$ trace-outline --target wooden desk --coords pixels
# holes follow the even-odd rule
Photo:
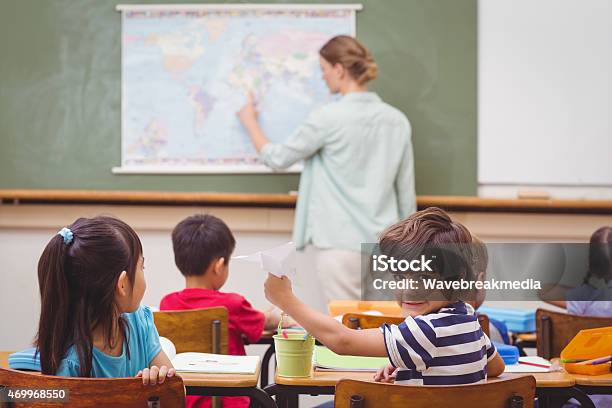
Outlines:
[[[574,378],[577,385],[596,386],[602,386],[611,387],[610,392],[612,392],[612,372],[610,373],[601,375],[593,376],[584,375],[578,374],[571,374]]]
[[[287,378],[276,375],[274,384],[268,386],[264,389],[268,394],[277,396],[277,404],[279,408],[297,407],[298,398],[299,394],[316,395],[334,395],[336,384],[342,379],[349,379],[361,381],[373,382],[374,372],[338,372],[314,371],[310,377],[302,378]],[[565,372],[531,374],[536,378],[537,393],[542,407],[550,406],[556,399],[574,397],[585,407],[595,407],[588,396],[591,390],[581,389],[575,386],[577,381],[574,376]],[[523,373],[505,373],[498,377],[492,377],[487,381],[497,381],[527,375]],[[598,380],[603,385],[609,378],[603,378]]]
[[[260,370],[259,367],[255,374],[209,374],[187,373],[177,373],[182,379],[186,387],[211,386],[223,388],[230,387],[239,388],[252,387],[256,387],[259,379]]]
[[[524,373],[504,373],[498,377],[492,377],[487,380],[489,381],[493,381],[512,378],[527,375],[532,375],[536,380],[536,386],[539,388],[560,388],[571,387],[575,385],[575,380],[572,374],[569,374],[563,371],[558,372],[544,373],[534,373],[530,374]]]
[[[515,339],[524,342],[529,342],[534,343],[538,340],[537,339],[536,333],[517,333],[519,334],[515,334]]]
[[[374,372],[340,372],[318,371],[313,371],[311,377],[301,378],[289,378],[275,375],[275,383],[281,385],[310,386],[335,386],[342,379],[348,379],[373,382]],[[529,374],[535,377],[537,388],[564,387],[571,387],[575,385],[576,381],[574,375],[564,372],[540,373]],[[503,373],[500,377],[490,377],[487,381],[496,381],[529,375],[525,373]],[[607,381],[612,381],[612,374],[607,376]]]
[[[8,358],[10,354],[15,353],[11,351],[0,351],[0,367],[4,368],[8,368]]]
[[[595,376],[580,375],[578,374],[571,374],[574,376],[576,384],[575,388],[580,390],[589,395],[612,395],[612,372],[606,374]]]
[[[275,383],[280,385],[295,386],[299,386],[330,387],[334,387],[340,380],[345,379],[374,382],[374,372],[343,372],[321,371],[313,371],[310,377],[300,378],[291,378],[275,375]]]
[[[276,404],[270,395],[257,386],[260,374],[261,365],[259,365],[255,373],[242,375],[236,374],[209,374],[187,373],[177,373],[183,380],[186,390],[186,395],[199,396],[245,396],[249,397],[258,403],[260,407],[269,408],[276,408]]]

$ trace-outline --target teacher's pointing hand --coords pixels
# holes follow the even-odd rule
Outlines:
[[[237,115],[252,141],[258,153],[269,141],[265,134],[263,132],[258,123],[258,115],[255,104],[253,93],[250,91],[247,96],[247,102],[237,113]]]
[[[242,124],[247,128],[254,123],[257,123],[258,114],[255,106],[255,102],[254,97],[252,92],[250,91],[247,96],[247,101],[245,105],[237,112],[237,115]]]

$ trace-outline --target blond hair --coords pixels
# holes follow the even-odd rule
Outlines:
[[[332,65],[341,64],[348,72],[353,79],[361,85],[369,81],[374,80],[377,76],[377,65],[367,48],[356,39],[352,37],[344,35],[340,35],[332,38],[319,50],[319,55]]]

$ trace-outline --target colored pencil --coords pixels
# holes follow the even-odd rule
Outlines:
[[[532,366],[548,369],[552,367],[550,365],[546,365],[534,363],[522,361],[519,360],[519,364],[529,365]]]

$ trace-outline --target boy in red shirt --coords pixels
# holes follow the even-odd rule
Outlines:
[[[185,278],[186,286],[184,290],[168,294],[161,301],[159,310],[181,310],[225,306],[228,311],[229,345],[228,350],[230,355],[245,355],[243,336],[251,343],[258,342],[264,329],[274,329],[278,324],[281,315],[270,310],[263,312],[256,309],[241,295],[234,293],[225,293],[219,291],[228,278],[230,258],[235,246],[235,240],[228,226],[220,219],[208,214],[190,216],[180,222],[173,230],[172,239],[176,265]],[[249,404],[249,397],[223,397],[223,407],[247,408]],[[209,407],[211,403],[210,397],[187,396],[187,408]]]

